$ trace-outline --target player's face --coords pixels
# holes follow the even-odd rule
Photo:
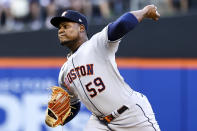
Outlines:
[[[60,41],[61,44],[64,45],[69,45],[73,44],[77,42],[79,38],[80,29],[80,25],[78,23],[72,22],[62,22],[61,24],[60,22],[58,33],[58,37]]]

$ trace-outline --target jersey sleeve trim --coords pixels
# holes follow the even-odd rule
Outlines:
[[[107,41],[105,42],[110,43],[116,43],[121,41],[123,37],[120,38],[116,40],[109,40],[108,32],[109,28],[109,25],[112,23],[108,24],[105,28],[106,28],[106,31]]]
[[[123,37],[127,33],[133,29],[138,23],[138,20],[137,19],[132,13],[128,12],[124,14],[115,21],[109,24],[108,26],[108,30],[107,35],[108,33],[108,39],[112,41],[116,40]]]

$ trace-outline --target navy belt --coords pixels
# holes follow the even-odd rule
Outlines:
[[[116,118],[117,117],[115,117],[111,114],[108,115],[104,117],[98,117],[99,119],[100,120],[104,122],[105,123],[109,123]],[[124,105],[118,109],[117,111],[120,115],[121,114],[127,110],[128,108],[128,107]]]

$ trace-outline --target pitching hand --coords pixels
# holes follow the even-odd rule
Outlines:
[[[156,21],[159,20],[160,15],[157,11],[157,7],[154,5],[148,5],[144,7],[143,10],[145,12],[144,16],[145,15],[144,17],[146,18],[150,18]]]

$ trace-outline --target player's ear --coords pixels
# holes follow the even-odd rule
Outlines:
[[[85,30],[85,26],[81,24],[80,25],[80,32],[84,32]]]

